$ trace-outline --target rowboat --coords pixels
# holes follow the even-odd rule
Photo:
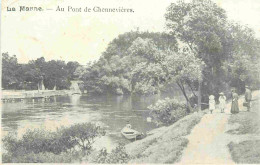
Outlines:
[[[142,137],[142,133],[139,132],[135,130],[125,127],[121,130],[121,134],[127,139],[129,140],[133,140],[136,139],[134,140],[138,139]]]

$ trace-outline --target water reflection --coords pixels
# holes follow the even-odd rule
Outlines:
[[[73,95],[71,96],[58,96],[47,99],[34,99],[36,100],[29,99],[22,102],[6,103],[2,103],[2,129],[5,133],[10,132],[17,132],[22,134],[27,129],[41,127],[45,129],[55,130],[58,126],[68,126],[76,123],[91,122],[98,123],[107,129],[107,136],[109,143],[116,142],[128,142],[120,136],[120,131],[124,126],[127,120],[129,120],[133,127],[140,132],[145,132],[155,128],[155,125],[146,121],[149,113],[147,107],[158,99],[156,96],[147,97],[135,96],[113,96],[109,95],[95,96],[89,96]]]

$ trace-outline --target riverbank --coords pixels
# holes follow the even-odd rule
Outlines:
[[[133,159],[128,163],[175,163],[179,161],[181,157],[183,151],[186,147],[188,143],[186,136],[189,135],[192,129],[195,125],[199,123],[205,112],[196,112],[187,116],[186,116],[170,126],[166,127],[162,127],[157,129],[152,130],[150,133],[151,135],[142,140],[131,143],[125,146],[127,152]]]
[[[187,116],[168,127],[159,128],[152,131],[152,135],[142,140],[134,142],[125,146],[127,152],[132,158],[130,163],[178,163],[176,162],[185,163],[219,163],[223,164],[246,163],[259,163],[260,154],[259,121],[259,102],[253,102],[252,112],[244,112],[247,110],[243,106],[244,98],[242,95],[239,99],[240,114],[231,115],[230,111],[231,105],[230,101],[226,106],[225,113],[221,113],[218,108],[211,114],[206,110],[202,112],[191,114]],[[254,91],[253,94],[254,99],[258,99],[260,95],[259,91]],[[238,137],[236,134],[245,131],[243,136]],[[257,111],[258,115],[254,115]]]

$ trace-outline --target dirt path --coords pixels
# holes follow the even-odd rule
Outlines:
[[[196,125],[189,136],[187,137],[189,141],[187,148],[184,150],[182,158],[180,163],[189,164],[203,163],[204,164],[234,164],[231,158],[227,145],[231,140],[229,134],[225,133],[228,129],[228,120],[231,115],[230,111],[231,103],[229,103],[226,107],[225,113],[220,113],[220,109],[216,109],[212,114],[205,114],[201,120],[199,124]],[[239,105],[240,111],[244,111],[246,109],[242,105],[244,99],[242,96],[239,100]],[[256,96],[256,93],[252,94]]]

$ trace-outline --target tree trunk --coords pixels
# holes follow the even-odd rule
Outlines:
[[[192,108],[188,97],[187,96],[185,89],[182,83],[181,82],[177,82],[177,84],[180,88],[186,100],[188,108],[188,113],[191,112]]]
[[[190,88],[192,92],[195,97],[197,96],[194,92],[194,91],[190,83],[188,82],[186,82]]]

